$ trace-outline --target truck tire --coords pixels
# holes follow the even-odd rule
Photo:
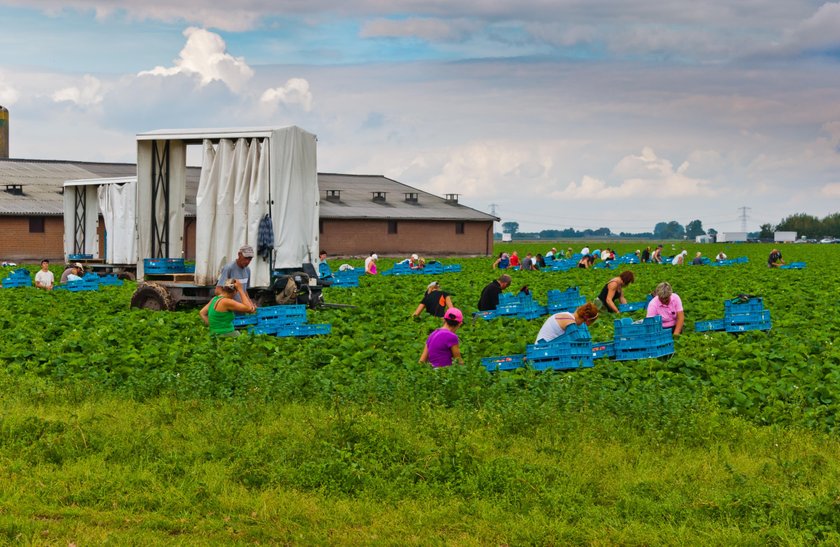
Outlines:
[[[147,309],[154,311],[174,311],[175,305],[168,290],[164,287],[155,283],[147,282],[141,284],[136,290],[132,296],[131,301],[131,308]]]
[[[122,271],[117,274],[118,279],[124,280],[128,280],[132,281],[136,280],[136,277],[134,273],[129,271]]]

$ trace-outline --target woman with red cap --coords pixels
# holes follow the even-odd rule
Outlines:
[[[456,332],[463,323],[463,314],[458,308],[450,308],[445,312],[443,326],[430,334],[427,340],[419,360],[420,364],[428,362],[435,368],[451,366],[454,359],[463,364],[459,346],[459,340]]]

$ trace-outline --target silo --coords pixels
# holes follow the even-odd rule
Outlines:
[[[9,111],[0,105],[0,159],[9,158]]]

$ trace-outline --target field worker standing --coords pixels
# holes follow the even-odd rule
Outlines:
[[[52,290],[55,282],[53,273],[49,269],[49,260],[45,259],[41,261],[41,269],[35,274],[35,287],[48,291]]]
[[[239,332],[234,329],[234,319],[235,313],[252,313],[256,312],[256,307],[250,299],[239,279],[226,279],[222,285],[216,288],[222,293],[214,297],[200,310],[199,314],[204,323],[209,326],[211,336],[234,337],[239,336]],[[233,296],[239,296],[240,300],[235,300]]]
[[[429,362],[435,368],[451,366],[454,359],[463,365],[463,360],[460,352],[459,339],[456,332],[463,323],[463,314],[458,308],[451,308],[445,312],[443,326],[430,334],[418,362],[423,363]]]
[[[623,288],[633,283],[635,278],[633,272],[628,270],[621,273],[619,276],[612,279],[603,287],[595,302],[596,306],[600,309],[605,309],[612,313],[618,313],[619,311],[615,300],[622,304],[628,303],[623,293]]]
[[[376,275],[377,273],[377,269],[376,262],[378,259],[378,255],[375,253],[371,253],[365,260],[364,264],[365,268],[365,274]]]
[[[483,311],[495,310],[498,305],[500,293],[510,285],[512,280],[509,275],[504,274],[486,286],[482,291],[478,304],[478,310]]]
[[[662,282],[656,286],[654,293],[655,297],[648,303],[646,317],[662,316],[662,327],[671,329],[674,335],[681,335],[684,324],[684,312],[682,303],[680,297],[673,292],[671,285],[667,282]]]
[[[574,314],[567,312],[559,312],[549,317],[542,326],[537,336],[535,343],[545,342],[549,342],[564,334],[567,327],[572,324],[580,325],[585,323],[589,327],[597,318],[599,313],[597,307],[591,303],[587,303],[577,308]]]
[[[66,268],[62,274],[60,279],[60,283],[63,284],[67,282],[70,275],[75,275],[79,278],[83,273],[84,269],[82,263],[75,263],[70,265]]]
[[[254,250],[252,246],[248,245],[244,245],[239,248],[237,259],[226,265],[222,269],[216,286],[215,293],[217,296],[222,294],[222,289],[227,280],[232,279],[239,281],[241,287],[246,294],[250,283],[250,276],[251,274],[249,266],[254,256]],[[238,292],[232,296],[238,302],[244,302]]]
[[[424,309],[433,316],[442,318],[446,310],[452,308],[453,305],[449,294],[441,291],[439,282],[433,281],[427,287],[426,291],[422,300],[413,314],[413,318],[418,318]]]

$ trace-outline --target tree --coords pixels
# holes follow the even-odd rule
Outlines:
[[[502,223],[502,228],[504,233],[509,233],[512,235],[517,233],[519,229],[519,222],[510,221]]]
[[[659,239],[682,239],[685,234],[685,230],[682,225],[675,221],[671,221],[667,223],[663,222],[657,223],[654,229],[654,236]]]
[[[801,236],[812,238],[818,238],[823,236],[823,223],[816,217],[802,213],[798,213],[785,218],[777,225],[776,229],[782,231],[795,231]]]
[[[706,234],[714,238],[715,237],[717,236],[718,232],[716,229],[712,228],[709,228]]]
[[[771,224],[767,223],[760,226],[760,231],[758,235],[758,239],[774,239],[774,228]]]
[[[703,229],[701,220],[694,220],[685,225],[685,234],[688,238],[693,239],[697,236],[705,235],[706,233]]]

